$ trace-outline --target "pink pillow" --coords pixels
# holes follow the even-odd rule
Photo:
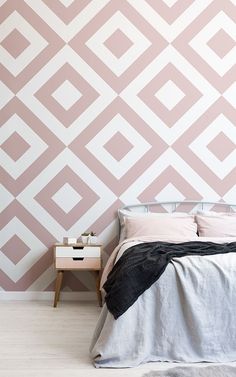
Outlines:
[[[206,216],[202,215],[196,215],[195,218],[197,223],[198,231],[199,236],[208,237],[236,237],[236,213],[220,213],[218,214],[214,213],[213,215],[207,214]]]
[[[185,218],[189,215],[184,212],[161,213],[151,212],[135,212],[129,211],[125,209],[120,209],[118,210],[118,214],[120,225],[120,238],[119,242],[122,242],[126,237],[126,226],[125,224],[126,218],[131,218],[129,217],[136,218],[144,218],[144,217],[149,219],[150,220],[154,218],[155,217],[162,217],[160,218],[167,217],[185,217]]]
[[[149,217],[141,216],[136,218],[128,217],[125,220],[126,238],[130,238],[144,236],[152,236],[161,237],[165,236],[170,237],[174,239],[177,238],[184,237],[188,238],[197,237],[197,225],[194,221],[194,215],[188,215],[179,217],[175,217],[171,216]]]

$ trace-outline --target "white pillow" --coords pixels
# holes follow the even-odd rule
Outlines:
[[[126,238],[134,238],[138,237],[147,236],[163,237],[163,236],[175,239],[178,238],[197,238],[197,225],[194,221],[194,216],[186,214],[180,216],[176,215],[166,214],[167,215],[158,216],[152,215],[154,216],[132,217],[127,217],[125,220],[125,224]]]

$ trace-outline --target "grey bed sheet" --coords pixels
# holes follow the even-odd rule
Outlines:
[[[236,253],[226,254],[226,255],[200,256],[188,256],[174,259],[167,267],[164,273],[157,282],[142,295],[122,316],[115,320],[104,305],[94,333],[90,349],[91,358],[96,367],[110,367],[117,368],[138,366],[143,363],[159,361],[194,362],[228,362],[236,360]]]

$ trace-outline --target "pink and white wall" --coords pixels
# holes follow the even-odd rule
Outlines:
[[[0,0],[0,24],[0,104],[1,114],[0,145],[1,176],[0,195],[0,290],[4,293],[12,291],[41,292],[53,290],[55,277],[52,262],[52,244],[67,235],[77,237],[87,229],[95,230],[105,246],[105,259],[117,241],[116,209],[122,205],[140,201],[182,199],[204,199],[236,202],[236,0],[22,0]],[[92,276],[88,273],[68,274],[63,288],[68,291],[90,291],[94,289]]]

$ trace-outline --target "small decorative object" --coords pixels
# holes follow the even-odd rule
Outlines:
[[[97,236],[95,232],[91,231],[89,237],[89,243],[92,244],[96,244],[98,240],[97,241]]]
[[[87,244],[89,240],[90,233],[89,232],[85,232],[81,234],[81,237],[82,243]]]
[[[63,243],[66,244],[76,244],[76,240],[77,242],[76,238],[68,237],[63,237]]]
[[[81,234],[81,237],[82,243],[87,244],[96,244],[98,243],[98,239],[96,233],[92,231],[90,232],[85,232]]]

